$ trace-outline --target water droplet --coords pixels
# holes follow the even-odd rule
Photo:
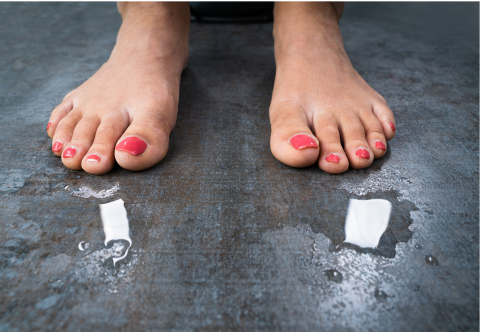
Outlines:
[[[377,300],[381,302],[385,302],[387,300],[388,296],[385,292],[382,291],[377,288],[376,287],[374,295]]]
[[[413,290],[416,292],[420,290],[420,286],[417,285],[413,287]]]
[[[340,283],[343,281],[343,277],[342,273],[341,273],[335,269],[329,269],[331,270],[326,270],[324,271],[329,281],[334,281],[332,282]]]
[[[78,246],[79,250],[84,251],[84,250],[89,248],[89,243],[85,243],[85,241],[81,241]]]
[[[104,274],[106,277],[107,273],[107,272],[105,272]]]
[[[427,255],[425,258],[426,263],[433,266],[439,266],[439,262],[435,257],[431,255]]]
[[[420,250],[421,248],[422,250],[422,246],[418,244],[415,244],[415,248]]]

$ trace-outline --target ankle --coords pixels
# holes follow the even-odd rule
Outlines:
[[[188,2],[171,2],[167,3],[163,2],[118,2],[117,5],[118,10],[123,19],[126,19],[129,15],[152,16],[156,16],[173,17],[180,18],[183,22],[187,17],[190,22],[190,8]]]
[[[345,53],[341,33],[339,27],[339,15],[341,15],[341,9],[335,9],[335,5],[328,3],[275,3],[275,16],[273,33],[275,42],[275,58],[278,61],[285,56],[289,57],[294,56],[318,57],[319,53],[325,56],[332,53],[337,54]]]
[[[188,42],[190,22],[190,11],[188,3],[145,3],[141,2],[135,3],[118,3],[118,8],[122,18],[122,24],[117,37],[117,43],[111,55],[118,53],[122,54],[129,53],[135,53],[137,57],[141,57],[143,53],[149,55],[153,55],[159,59],[164,59],[168,62],[172,63],[177,63],[181,66],[180,70],[186,66],[188,55]]]

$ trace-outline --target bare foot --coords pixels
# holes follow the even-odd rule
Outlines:
[[[52,150],[57,156],[61,156],[65,166],[74,170],[82,169],[91,174],[102,174],[111,170],[116,161],[121,167],[131,170],[143,170],[160,162],[166,155],[169,143],[169,135],[175,125],[178,105],[180,75],[187,62],[188,54],[188,38],[190,19],[189,5],[185,3],[119,3],[119,10],[122,16],[123,22],[117,37],[117,42],[108,61],[88,80],[65,97],[61,104],[53,110],[47,128],[48,135],[52,138]]]
[[[326,172],[334,174],[345,172],[349,167],[360,169],[368,167],[374,159],[382,157],[386,152],[388,140],[392,139],[395,134],[395,121],[393,115],[384,98],[371,88],[354,69],[344,49],[338,22],[343,8],[326,3],[289,3],[284,2],[275,4],[274,36],[275,40],[276,77],[270,110],[270,119],[272,128],[271,141],[272,154],[280,161],[294,167],[306,167],[318,162],[319,167]]]

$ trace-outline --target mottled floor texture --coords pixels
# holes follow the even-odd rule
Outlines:
[[[134,173],[117,168],[102,177],[67,170],[51,152],[51,142],[45,131],[50,112],[68,92],[90,77],[108,57],[121,21],[114,3],[0,3],[0,331],[160,331],[479,331],[479,193],[478,189],[479,43],[478,3],[348,3],[341,24],[348,53],[361,76],[387,99],[397,118],[398,134],[389,144],[389,153],[366,170],[332,176],[316,168],[294,169],[277,162],[270,152],[268,112],[275,72],[271,23],[237,24],[192,23],[190,63],[182,76],[178,123],[171,136],[171,146],[165,161],[146,171]],[[346,209],[349,199],[384,198],[393,204],[392,222],[376,250],[365,250],[343,244]],[[132,246],[126,259],[113,266],[112,257],[121,244],[105,246],[98,204],[123,198],[130,221]],[[84,252],[77,247],[82,240],[90,245]]]

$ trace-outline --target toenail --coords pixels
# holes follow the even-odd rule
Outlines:
[[[330,162],[339,163],[340,161],[340,159],[338,155],[331,153],[333,154],[328,155],[325,159],[325,161]]]
[[[86,161],[99,162],[101,159],[98,155],[94,154],[92,154],[88,156],[86,160]]]
[[[304,134],[298,134],[294,136],[289,140],[291,144],[294,148],[298,150],[311,147],[314,148],[318,148],[318,144],[317,143],[313,138],[308,135]]]
[[[370,154],[368,150],[364,149],[358,149],[356,152],[356,156],[360,158],[368,159],[370,158]]]
[[[128,152],[134,156],[137,156],[141,154],[145,151],[147,147],[147,143],[138,137],[132,136],[133,137],[128,137],[123,140],[116,146],[116,150]]]
[[[52,147],[52,151],[54,152],[58,152],[61,151],[63,144],[62,142],[58,142],[58,141],[54,143]]]
[[[68,148],[64,150],[63,154],[63,158],[71,158],[75,156],[76,154],[76,149],[73,147],[68,147]]]
[[[395,131],[396,131],[396,128],[394,123],[393,122],[389,122],[389,124],[392,130]]]
[[[52,124],[50,121],[47,125],[47,131],[48,131]]]
[[[381,141],[376,141],[375,143],[375,147],[378,149],[386,150],[386,148],[385,144]]]

